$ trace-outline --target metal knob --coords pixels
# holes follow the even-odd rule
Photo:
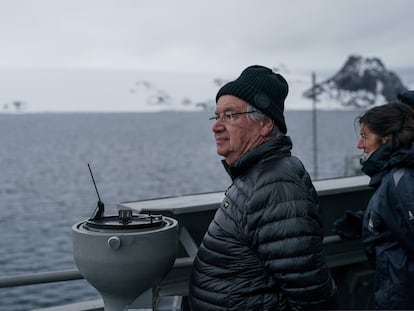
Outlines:
[[[116,236],[113,236],[109,238],[107,242],[108,246],[113,249],[117,249],[120,248],[121,244],[121,242],[120,238]]]

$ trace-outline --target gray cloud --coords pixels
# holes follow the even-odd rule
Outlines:
[[[46,0],[0,1],[0,67],[20,66],[132,68],[180,71],[238,72],[241,67],[254,63],[269,65],[284,64],[288,67],[297,69],[338,68],[351,53],[380,57],[390,67],[412,66],[411,52],[414,48],[414,42],[411,38],[414,2],[410,0],[350,0],[346,1],[332,0],[293,0],[289,1],[217,0],[201,1],[179,0],[175,1],[161,0],[144,1],[128,0],[70,0],[66,1]]]

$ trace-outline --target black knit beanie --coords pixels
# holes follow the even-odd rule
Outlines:
[[[275,73],[269,68],[257,65],[254,65],[246,68],[237,79],[228,83],[221,87],[216,96],[216,104],[220,96],[227,95],[233,95],[247,102],[266,115],[273,119],[279,130],[285,135],[287,131],[284,115],[284,102],[288,92],[288,84],[282,75]]]

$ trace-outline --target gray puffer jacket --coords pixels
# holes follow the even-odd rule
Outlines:
[[[336,289],[325,261],[322,251],[323,228],[318,198],[309,176],[300,161],[291,155],[292,143],[288,136],[280,136],[261,145],[246,154],[230,166],[223,162],[234,183],[226,191],[225,197],[206,233],[194,262],[191,278],[189,300],[191,309],[195,311],[234,310],[290,310],[335,308],[335,304],[331,304],[335,295]]]

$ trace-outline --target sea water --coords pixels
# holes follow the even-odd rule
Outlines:
[[[230,183],[216,152],[209,114],[205,112],[161,112],[155,113],[9,114],[0,114],[0,277],[76,268],[72,253],[71,226],[77,221],[89,218],[96,206],[97,198],[87,164],[91,166],[100,195],[105,204],[107,214],[115,214],[117,203],[128,201],[225,190]],[[355,126],[355,118],[361,113],[352,111],[317,111],[316,140],[314,135],[312,111],[287,111],[286,116],[288,132],[294,143],[293,154],[301,159],[314,179],[332,178],[344,175],[347,156],[360,153],[356,148],[358,130]],[[100,298],[98,292],[84,280],[0,289],[0,310],[29,310]],[[315,141],[317,145],[316,158],[313,150]]]

